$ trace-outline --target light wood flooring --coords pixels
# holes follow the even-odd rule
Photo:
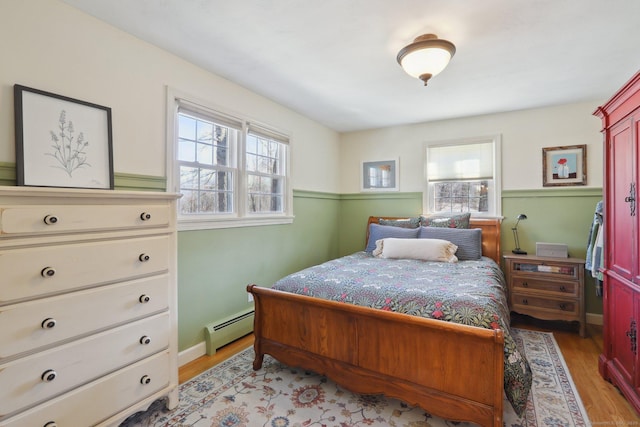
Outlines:
[[[602,327],[589,324],[587,330],[590,335],[586,338],[580,338],[575,329],[556,322],[543,322],[524,316],[514,317],[512,322],[514,327],[552,332],[561,350],[591,422],[593,426],[614,426],[618,427],[633,426],[640,426],[640,418],[616,388],[602,378],[598,372],[598,358],[603,346],[602,333]],[[201,357],[181,367],[179,371],[180,384],[217,364],[253,344],[253,335],[250,334],[219,349],[215,355]]]

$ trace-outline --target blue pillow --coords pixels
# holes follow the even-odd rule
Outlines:
[[[385,238],[417,238],[420,228],[415,228],[411,229],[402,227],[383,225],[373,223],[370,224],[368,241],[365,250],[367,252],[371,252],[375,249],[377,240]]]
[[[460,261],[467,260],[479,260],[482,256],[482,229],[467,229],[436,227],[420,227],[419,238],[441,239],[446,240],[458,246],[456,255]]]

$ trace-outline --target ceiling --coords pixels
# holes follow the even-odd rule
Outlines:
[[[62,0],[68,4],[319,122],[341,132],[586,101],[607,99],[640,68],[640,0],[328,0]],[[454,43],[457,51],[448,67],[423,87],[422,82],[407,75],[396,62],[397,52],[420,34],[433,33]]]

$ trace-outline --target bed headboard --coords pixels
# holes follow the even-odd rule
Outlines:
[[[484,256],[491,258],[499,264],[500,264],[501,252],[501,220],[497,218],[470,218],[470,228],[478,228],[482,230],[482,252]],[[370,224],[379,222],[379,219],[405,219],[408,217],[390,217],[370,216],[367,224],[365,245],[368,239]]]

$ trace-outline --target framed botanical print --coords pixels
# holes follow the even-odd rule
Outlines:
[[[15,128],[16,140],[16,168],[18,185],[31,186],[114,189],[113,167],[111,108],[19,85],[14,85]]]

